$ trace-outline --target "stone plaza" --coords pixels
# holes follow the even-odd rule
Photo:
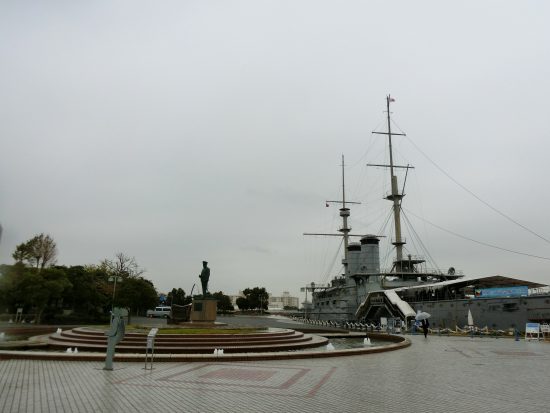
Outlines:
[[[550,412],[550,342],[516,340],[512,338],[476,338],[410,335],[412,345],[401,350],[368,355],[333,358],[242,362],[155,362],[153,370],[145,370],[142,362],[115,362],[113,371],[103,371],[103,363],[76,361],[0,360],[0,412],[134,412],[138,411],[177,412],[445,412],[481,411],[486,412]]]

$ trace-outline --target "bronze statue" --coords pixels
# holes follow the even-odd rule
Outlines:
[[[210,270],[207,266],[208,262],[207,261],[203,261],[203,268],[199,277],[201,280],[203,295],[205,297],[208,293],[208,283],[210,275]]]

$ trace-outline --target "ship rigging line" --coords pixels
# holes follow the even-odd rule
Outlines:
[[[511,222],[539,238],[545,241],[550,244],[550,240],[537,233],[500,211],[478,196],[455,179],[435,162],[416,145],[410,137],[408,140],[420,153],[440,171],[457,185],[472,196],[495,212]]]
[[[394,226],[389,223],[394,223],[391,220],[393,213],[390,209],[387,213],[387,217],[384,223],[378,233],[380,234],[384,233],[387,226],[390,224],[390,231],[391,233]],[[388,244],[382,261],[387,268],[388,264],[387,264],[390,259],[390,255],[393,250],[390,246],[389,242]]]
[[[494,245],[484,242],[473,239],[459,234],[452,231],[444,228],[425,219],[420,217],[412,212],[407,210],[407,213],[443,231],[458,237],[478,244],[495,249],[504,251],[519,255],[521,255],[550,261],[550,257],[545,257],[512,250]]]
[[[403,208],[401,206],[401,208],[403,215],[404,220],[409,229],[410,234],[415,238],[415,241],[425,253],[429,260],[435,267],[438,271],[441,271],[439,266],[429,252],[425,245],[422,241],[420,237],[414,228],[408,217],[404,212]]]
[[[323,285],[327,282],[331,272],[333,269],[336,261],[339,255],[344,239],[343,236],[330,265],[326,273],[323,277],[322,280]]]

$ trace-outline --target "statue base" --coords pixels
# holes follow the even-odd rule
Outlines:
[[[214,323],[216,319],[217,307],[217,300],[213,299],[206,299],[194,299],[192,303],[190,318],[191,323],[199,322],[200,323]]]

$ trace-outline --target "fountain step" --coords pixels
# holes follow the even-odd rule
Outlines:
[[[179,334],[157,335],[155,339],[155,353],[193,354],[207,354],[212,352],[216,349],[223,349],[228,353],[234,353],[274,351],[287,351],[314,347],[326,344],[327,339],[285,329],[263,333],[245,334],[195,334],[191,335]],[[57,349],[65,349],[69,347],[76,347],[84,351],[106,351],[107,339],[103,331],[79,328],[62,332],[51,334],[48,341],[50,348]],[[130,333],[116,346],[116,351],[125,353],[145,351],[148,336],[144,333]]]

